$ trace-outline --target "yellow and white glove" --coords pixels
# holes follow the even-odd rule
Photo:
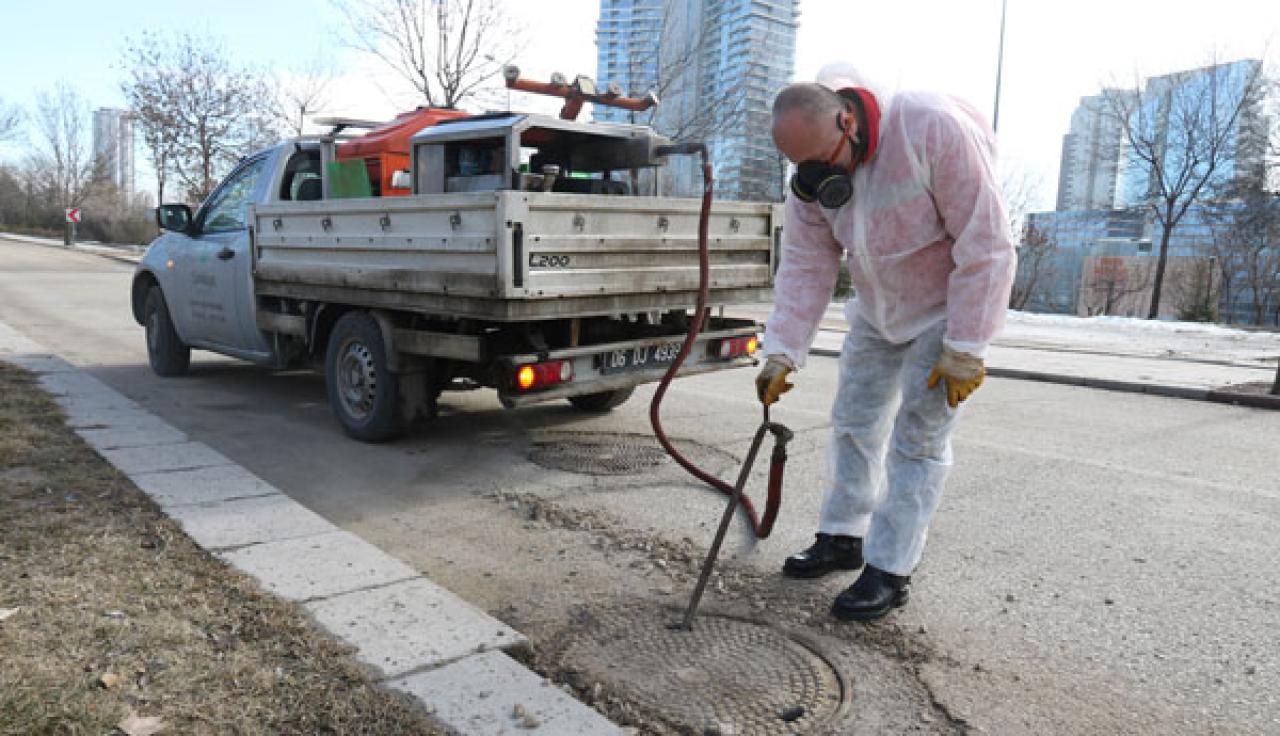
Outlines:
[[[765,363],[756,379],[756,386],[759,399],[766,407],[778,401],[781,395],[793,388],[793,384],[786,381],[787,377],[794,369],[794,365],[790,359],[780,353],[767,356]]]
[[[983,359],[973,355],[952,350],[944,345],[941,356],[930,374],[927,384],[929,389],[935,389],[941,381],[945,381],[948,406],[953,408],[970,396],[982,383],[986,373]]]

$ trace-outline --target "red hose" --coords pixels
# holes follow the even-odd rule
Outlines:
[[[698,230],[699,256],[699,281],[694,320],[677,356],[661,379],[650,405],[650,419],[656,438],[669,455],[690,474],[731,497],[735,491],[732,485],[699,468],[679,452],[666,436],[660,421],[660,405],[667,389],[690,352],[705,319],[709,288],[709,266],[708,235],[713,186],[712,170],[705,145],[699,145],[703,178],[703,192]],[[752,501],[743,494],[740,502],[758,539],[769,536],[780,503],[781,465],[775,464],[770,473],[771,478],[768,504],[763,525]],[[776,471],[778,478],[776,488],[772,478]]]

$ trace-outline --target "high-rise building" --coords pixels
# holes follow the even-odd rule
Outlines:
[[[1120,90],[1107,90],[1101,95],[1082,98],[1080,104],[1072,115],[1070,128],[1063,141],[1056,209],[1060,211],[1107,209],[1115,206],[1117,179],[1121,158],[1123,128],[1117,116],[1110,113],[1108,106],[1108,96],[1131,94]]]
[[[1209,175],[1205,196],[1223,195],[1227,186],[1261,174],[1267,135],[1258,131],[1267,121],[1258,95],[1251,90],[1262,70],[1259,60],[1241,60],[1152,78],[1147,82],[1129,124],[1146,147],[1159,151],[1165,176],[1174,179],[1185,169],[1195,178]],[[1130,154],[1125,148],[1117,190],[1117,206],[1142,206],[1158,195],[1158,187],[1149,162]],[[1216,148],[1211,162],[1205,157],[1210,145]],[[1201,158],[1199,164],[1187,156]],[[1211,173],[1206,169],[1211,163],[1214,167]]]
[[[1266,135],[1258,131],[1270,123],[1260,104],[1249,98],[1236,115],[1236,111],[1261,68],[1258,60],[1243,60],[1150,78],[1141,91],[1109,89],[1097,96],[1083,98],[1072,116],[1069,132],[1064,135],[1056,210],[1065,211],[1143,206],[1157,193],[1150,163],[1134,155],[1118,110],[1130,110],[1127,126],[1150,150],[1159,151],[1165,173],[1175,178],[1190,154],[1203,154],[1209,132],[1220,132],[1221,139],[1209,185],[1209,195],[1223,192],[1222,188],[1245,177],[1261,175]]]
[[[99,108],[93,114],[93,148],[99,176],[115,185],[120,193],[126,200],[133,196],[135,184],[134,134],[132,115],[126,110],[110,108]]]
[[[596,121],[648,123],[658,132],[678,139],[699,138],[708,144],[714,165],[717,197],[732,199],[781,200],[785,162],[774,148],[769,131],[770,106],[774,95],[793,78],[798,0],[601,0],[597,37],[599,82],[615,82],[627,93],[637,95],[654,90],[661,101],[655,112],[641,114],[600,106],[594,112]],[[663,193],[690,196],[702,190],[696,161],[673,161],[663,173]]]

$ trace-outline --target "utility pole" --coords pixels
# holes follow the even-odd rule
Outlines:
[[[997,132],[999,119],[1002,75],[1005,27],[1007,7],[1007,0],[1002,0],[1001,18],[999,39],[997,72],[993,115],[992,122],[993,132]]]

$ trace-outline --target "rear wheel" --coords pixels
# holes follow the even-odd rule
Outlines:
[[[582,411],[594,413],[602,413],[610,411],[626,402],[634,392],[634,387],[569,397],[568,401],[576,408]]]
[[[144,322],[149,362],[153,370],[157,375],[169,377],[185,375],[188,370],[190,361],[190,348],[181,341],[174,327],[161,289],[154,285],[148,292],[144,305]]]
[[[349,312],[341,317],[335,325],[328,341],[325,376],[329,401],[335,416],[345,432],[354,438],[369,442],[379,442],[391,439],[403,433],[407,425],[401,410],[399,377],[390,371],[382,333],[374,317],[362,312]]]

